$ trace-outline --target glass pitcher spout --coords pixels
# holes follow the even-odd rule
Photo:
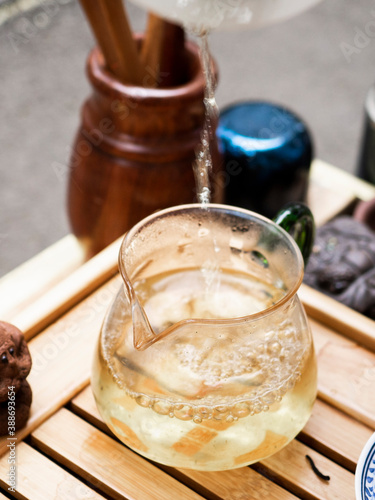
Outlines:
[[[176,327],[168,327],[165,331],[156,333],[150,323],[144,308],[139,301],[134,289],[122,262],[121,255],[120,253],[119,266],[120,270],[129,302],[131,307],[133,336],[133,344],[136,349],[141,351],[147,348],[158,340],[172,332]]]
[[[168,327],[162,331],[155,331],[151,325],[145,310],[139,301],[136,293],[120,259],[119,267],[123,279],[127,297],[131,306],[133,341],[134,348],[140,351],[145,350],[157,341],[158,341],[179,329],[185,324],[193,322],[195,320],[184,320]]]
[[[189,324],[197,322],[196,320],[182,320],[160,332],[155,332],[149,321],[145,310],[140,303],[130,282],[129,281],[127,276],[122,273],[122,277],[123,277],[128,296],[130,299],[132,319],[133,341],[134,348],[139,351],[143,351],[158,341],[183,328],[183,326]]]
[[[143,350],[150,346],[151,344],[155,342],[158,337],[153,330],[149,322],[146,314],[143,308],[134,294],[134,298],[132,301],[133,334],[133,339],[134,347],[138,350]]]

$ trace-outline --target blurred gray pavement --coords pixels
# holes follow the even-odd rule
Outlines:
[[[76,0],[45,0],[42,5],[17,13],[17,9],[25,9],[38,3],[34,0],[19,0],[11,17],[5,22],[5,11],[12,3],[8,0],[0,1],[0,135],[0,276],[70,232],[65,207],[67,171],[60,167],[68,164],[69,152],[79,121],[80,106],[89,92],[84,70],[86,57],[94,42],[86,21]],[[211,36],[211,50],[218,63],[220,76],[217,99],[220,107],[240,100],[261,98],[286,105],[299,114],[310,126],[316,146],[316,156],[348,171],[355,172],[362,128],[364,99],[375,78],[375,4],[373,0],[324,0],[319,5],[292,20],[256,31],[216,33]],[[146,14],[127,2],[127,8],[134,30],[144,30]]]

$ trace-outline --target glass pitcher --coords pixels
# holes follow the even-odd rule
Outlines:
[[[92,386],[98,409],[110,429],[130,448],[150,459],[170,466],[206,470],[222,470],[244,466],[269,456],[283,447],[302,429],[309,417],[316,394],[317,371],[312,338],[297,292],[303,277],[303,256],[294,239],[279,224],[247,210],[217,204],[203,205],[194,204],[175,207],[155,213],[137,224],[126,236],[120,249],[119,266],[124,282],[105,318],[94,358]],[[302,204],[285,209],[276,219],[298,240],[306,259],[310,249],[314,232],[311,212]]]

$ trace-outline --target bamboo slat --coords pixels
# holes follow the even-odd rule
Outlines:
[[[50,456],[90,482],[113,499],[123,499],[156,500],[165,499],[201,499],[200,496],[124,446],[67,410],[63,408],[32,433],[32,443]]]
[[[299,436],[300,440],[317,451],[328,457],[351,471],[355,472],[357,462],[363,447],[373,432],[370,428],[320,400],[316,399],[312,414],[308,422]],[[355,436],[355,439],[348,439],[348,436]]]
[[[354,475],[350,472],[296,440],[294,440],[279,452],[265,460],[253,466],[253,467],[272,478],[272,480],[291,491],[297,496],[306,500],[354,500]],[[330,481],[326,481],[319,478],[312,469],[307,460],[306,455],[310,456],[319,470],[325,475],[330,476]]]
[[[348,307],[308,286],[303,284],[299,289],[298,294],[308,315],[318,321],[321,322],[351,339],[370,349],[375,353],[375,321],[359,313]]]
[[[318,360],[318,384],[319,394],[322,399],[352,416],[361,422],[375,429],[375,401],[373,387],[375,376],[375,354],[333,331],[329,328],[322,324],[310,319]]]
[[[16,446],[16,493],[14,493],[15,498],[22,499],[43,500],[55,498],[61,500],[76,500],[80,499],[91,500],[99,500],[104,498],[75,477],[34,449],[25,443],[21,442]],[[0,461],[0,485],[8,492],[9,479],[8,477],[9,469],[8,456],[4,455]],[[0,493],[0,498],[4,498]]]
[[[313,162],[310,173],[310,177],[311,183],[317,186],[327,188],[335,196],[340,196],[340,193],[350,193],[353,197],[364,200],[369,200],[375,197],[375,186],[360,179],[343,170],[316,158]]]
[[[238,469],[216,472],[206,472],[183,469],[172,469],[168,467],[163,468],[180,481],[195,489],[206,498],[212,499],[239,500],[276,500],[297,500],[294,495],[266,478],[251,468],[245,467]]]
[[[26,339],[30,339],[37,333],[50,324],[68,310],[113,276],[117,271],[117,263],[119,250],[122,239],[121,237],[58,283],[26,308],[11,318],[11,322],[23,331]]]
[[[36,256],[21,265],[0,279],[0,318],[4,321],[12,322],[13,318],[26,307],[33,303],[34,301],[76,269],[84,262],[84,248],[73,235],[68,235]]]
[[[348,211],[358,199],[367,200],[375,197],[375,187],[352,175],[340,169],[318,159],[313,161],[310,172],[310,180],[307,198],[307,202],[313,212],[316,223],[319,227],[340,213]]]
[[[26,436],[50,415],[67,402],[84,387],[88,384],[90,373],[94,346],[98,337],[102,319],[119,286],[119,279],[118,275],[77,306],[65,316],[29,342],[29,347],[33,362],[32,368],[27,380],[30,384],[33,391],[33,400],[30,417],[26,426],[16,434],[19,440]],[[6,438],[0,438],[0,456],[6,449]]]
[[[311,209],[317,226],[321,226],[339,213],[346,211],[349,207],[355,203],[356,198],[352,192],[342,191],[337,193],[333,188],[333,186],[325,186],[314,182],[310,184],[309,191],[308,189],[307,203]]]

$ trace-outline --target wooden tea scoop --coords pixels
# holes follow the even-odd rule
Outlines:
[[[97,42],[103,54],[108,68],[121,82],[130,84],[139,85],[142,79],[142,69],[135,42],[133,38],[123,5],[121,0],[98,0],[94,3],[89,0],[79,0],[89,22]]]
[[[148,19],[148,24],[141,52],[141,60],[146,72],[145,85],[152,87],[170,87],[182,84],[184,79],[184,74],[186,70],[184,64],[184,46],[185,36],[183,28],[167,21],[151,13]]]

